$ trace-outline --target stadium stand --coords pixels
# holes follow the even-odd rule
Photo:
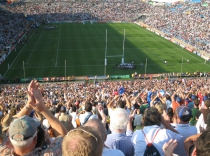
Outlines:
[[[55,156],[68,155],[72,156],[87,155],[107,155],[111,156],[122,155],[143,155],[147,144],[151,142],[162,155],[170,156],[182,150],[181,156],[185,156],[184,151],[189,155],[197,150],[198,155],[209,155],[208,151],[209,147],[208,140],[205,136],[209,134],[210,81],[207,77],[201,78],[158,79],[117,81],[102,81],[91,83],[78,82],[58,83],[46,83],[40,84],[33,79],[30,84],[1,85],[0,90],[0,117],[1,121],[0,140],[0,155],[51,155]],[[28,32],[25,30],[29,28],[36,29],[36,25],[43,22],[64,21],[82,21],[86,20],[103,21],[123,21],[132,22],[133,17],[141,14],[148,15],[144,20],[145,24],[160,30],[169,35],[179,39],[209,53],[210,48],[209,41],[210,36],[209,31],[209,10],[196,3],[184,3],[167,6],[153,6],[143,2],[131,1],[124,3],[120,2],[116,3],[107,1],[99,1],[92,3],[88,1],[82,2],[71,2],[39,3],[36,1],[32,3],[19,2],[9,5],[0,5],[0,20],[2,24],[0,27],[1,32],[0,36],[1,48],[1,52],[10,51],[6,48],[11,42],[13,46],[20,34]],[[69,133],[58,119],[62,116],[68,118],[64,123],[72,126]],[[134,147],[133,152],[127,153],[130,149],[125,148],[128,142],[127,138],[131,138],[128,144]],[[109,140],[110,148],[105,147],[104,141],[111,136],[115,136]],[[125,121],[120,118],[112,118],[112,114],[116,112],[123,119],[127,117]],[[84,126],[87,121],[89,122],[88,126]],[[25,41],[21,40],[20,43]]]

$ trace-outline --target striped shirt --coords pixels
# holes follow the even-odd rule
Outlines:
[[[128,131],[127,134],[125,132],[121,133],[111,132],[113,133],[108,135],[106,140],[105,143],[106,146],[112,149],[116,149],[121,150],[124,154],[126,156],[133,156],[134,154],[134,147],[131,141],[132,133],[131,131]]]

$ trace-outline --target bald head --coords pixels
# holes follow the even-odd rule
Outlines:
[[[94,127],[97,131],[101,137],[103,142],[106,140],[106,130],[103,123],[102,124],[101,120],[97,119],[90,119],[92,120],[88,120],[85,124],[84,126]]]

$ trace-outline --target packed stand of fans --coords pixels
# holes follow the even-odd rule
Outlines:
[[[203,50],[209,53],[210,51],[210,46],[209,39],[210,41],[209,22],[209,12],[208,7],[204,7],[199,3],[180,3],[167,6],[153,6],[141,1],[137,3],[133,2],[118,2],[120,3],[112,2],[70,2],[48,3],[26,3],[20,2],[13,5],[8,5],[4,8],[14,13],[23,14],[26,16],[29,16],[40,21],[52,22],[55,21],[79,21],[83,20],[102,21],[128,21],[130,22],[142,15],[146,15],[145,23],[164,32],[169,35],[177,38],[191,45],[196,47],[200,50]],[[15,25],[19,28],[18,24],[24,23],[20,21]],[[11,25],[11,21],[7,23]]]
[[[22,13],[18,14],[14,14],[7,10],[1,6],[0,9],[0,51],[2,50],[7,51],[6,46],[13,42],[13,39],[23,31],[24,31],[26,27],[30,22],[31,21],[28,21]]]
[[[197,47],[199,50],[203,50],[209,53],[210,53],[210,34],[209,30],[210,14],[208,7],[201,6],[201,4],[199,3],[179,3],[181,4],[176,4],[169,6],[150,6],[152,7],[146,9],[145,12],[151,14],[151,16],[148,16],[144,22],[152,27],[156,28],[164,32],[170,36],[172,36],[181,40],[191,45]]]
[[[152,151],[162,155],[170,156],[174,154],[182,156],[190,155],[196,151],[199,156],[209,155],[209,144],[205,137],[209,135],[210,115],[210,80],[206,78],[188,79],[163,80],[152,79],[148,80],[115,81],[88,83],[83,82],[61,83],[48,83],[40,84],[36,81],[32,80],[30,84],[7,85],[1,86],[0,104],[1,126],[1,142],[0,151],[1,155],[9,155],[13,154],[20,155],[70,155],[74,156],[85,155],[99,155],[128,156],[149,154]],[[151,142],[153,146],[146,145]]]

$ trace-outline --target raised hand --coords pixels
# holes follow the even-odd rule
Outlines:
[[[34,104],[35,102],[35,100],[33,96],[33,91],[32,93],[33,89],[38,89],[39,85],[39,84],[36,80],[32,80],[29,85],[26,92],[27,92],[28,96],[28,103],[30,104]]]
[[[171,139],[170,141],[164,144],[162,148],[165,155],[166,156],[173,156],[173,154],[174,150],[177,145],[177,140],[173,140]]]

